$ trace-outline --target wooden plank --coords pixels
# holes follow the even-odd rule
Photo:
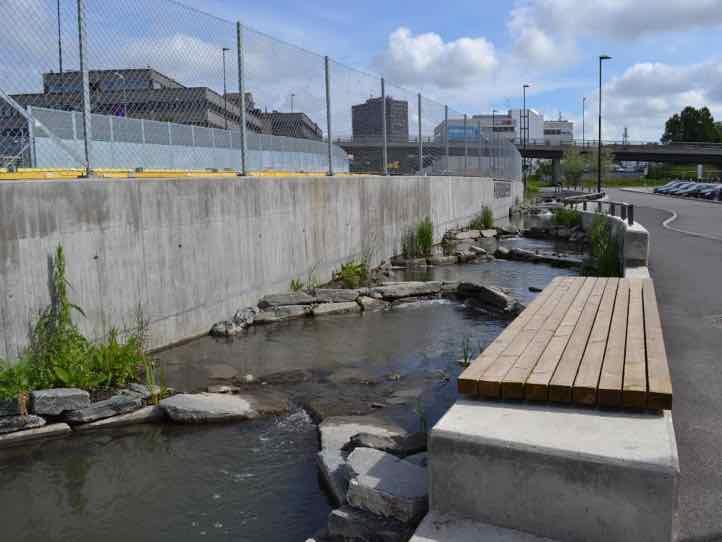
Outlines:
[[[580,293],[587,281],[583,279],[577,279],[563,296],[549,318],[543,323],[542,327],[532,341],[502,379],[501,390],[502,397],[506,399],[524,399],[524,387],[527,379],[539,360],[573,303]]]
[[[672,382],[663,337],[660,316],[653,283],[651,279],[644,279],[642,284],[645,328],[645,339],[647,359],[647,377],[648,381],[647,408],[663,410],[672,408]]]
[[[646,374],[646,351],[644,331],[644,320],[642,294],[642,284],[641,279],[630,279],[630,286],[629,311],[627,326],[627,337],[625,355],[623,388],[622,392],[623,406],[631,408],[644,408],[646,404],[646,393],[647,389]]]
[[[567,279],[557,276],[534,300],[477,358],[471,365],[462,372],[458,379],[458,390],[460,394],[473,395],[478,395],[478,380],[486,370],[518,335],[526,324]]]
[[[613,314],[597,392],[597,401],[600,406],[611,407],[622,406],[622,389],[626,343],[628,310],[629,304],[629,279],[620,279]]]
[[[573,387],[573,401],[578,404],[589,405],[596,405],[597,395],[597,389],[604,358],[618,286],[619,279],[614,278],[608,280],[592,330]]]
[[[525,383],[525,396],[527,400],[544,401],[548,400],[548,386],[581,314],[598,279],[592,277],[585,279],[576,279],[583,283],[582,289],[565,316],[538,362],[528,377]]]
[[[549,400],[556,402],[570,402],[572,398],[572,387],[590,335],[608,279],[598,279],[576,325],[549,385]]]
[[[497,398],[501,397],[501,382],[508,372],[529,346],[551,316],[568,291],[574,287],[574,280],[568,280],[563,282],[556,291],[527,323],[515,339],[497,358],[487,369],[479,379],[478,386],[479,394],[484,397]]]

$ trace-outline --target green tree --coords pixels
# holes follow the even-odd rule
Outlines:
[[[614,155],[608,148],[603,146],[601,150],[601,176],[604,181],[605,176],[612,170],[614,160]],[[589,163],[589,168],[593,175],[596,180],[599,163],[598,158],[598,151],[596,147],[587,155]]]
[[[661,143],[666,143],[678,141],[695,142],[718,142],[722,141],[722,134],[718,123],[716,124],[712,115],[707,107],[703,107],[699,109],[689,106],[683,109],[680,113],[675,114],[666,121],[665,127],[665,131],[661,138]]]
[[[580,184],[586,165],[585,159],[584,158],[576,147],[570,146],[564,152],[563,159],[561,164],[564,177],[568,186],[577,186]]]

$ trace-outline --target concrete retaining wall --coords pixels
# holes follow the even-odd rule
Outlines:
[[[313,270],[320,280],[329,280],[333,269],[369,248],[374,250],[374,263],[398,252],[403,230],[427,215],[433,219],[437,241],[450,226],[465,223],[485,205],[491,206],[497,218],[505,217],[516,198],[522,198],[521,182],[513,182],[510,197],[495,197],[494,181],[469,177],[349,177],[240,178],[163,180],[99,180],[0,182],[0,357],[15,357],[27,343],[29,325],[48,302],[49,260],[58,242],[65,248],[72,301],[84,308],[88,319],[78,318],[81,329],[91,337],[103,337],[112,326],[132,325],[138,306],[151,322],[152,347],[159,347],[207,332],[213,322],[229,317],[237,308],[254,303],[265,293],[287,289],[292,278],[304,278]],[[496,190],[497,196],[508,191]]]

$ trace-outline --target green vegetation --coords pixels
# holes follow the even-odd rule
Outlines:
[[[105,341],[94,344],[82,335],[72,319],[72,312],[85,316],[81,308],[71,303],[68,294],[70,284],[66,278],[65,258],[62,246],[58,246],[53,262],[51,289],[51,303],[40,315],[32,331],[29,347],[12,367],[4,361],[0,367],[0,398],[21,397],[34,389],[61,387],[76,387],[90,391],[120,387],[137,378],[139,368],[146,361],[145,346],[147,339],[147,324],[138,310],[136,329],[124,332],[125,340],[121,340],[121,333],[113,328]]]
[[[309,291],[319,287],[321,282],[318,279],[316,274],[317,266],[314,266],[307,276],[305,283],[299,278],[292,279],[290,286],[290,291],[295,292],[305,290]]]
[[[553,211],[554,212],[552,220],[554,224],[561,226],[573,227],[574,226],[581,226],[582,222],[582,217],[581,213],[573,209],[560,208]]]
[[[565,150],[561,164],[562,170],[567,186],[578,186],[581,182],[582,177],[587,166],[587,162],[585,158],[580,152],[578,148],[571,146]]]
[[[459,363],[465,367],[470,365],[473,357],[470,337],[466,336],[462,342],[462,358]]]
[[[481,211],[472,220],[468,226],[472,229],[476,229],[480,230],[485,229],[492,229],[494,222],[493,212],[490,207],[484,206]]]
[[[408,228],[404,233],[402,237],[402,257],[405,259],[411,259],[416,258],[419,252],[417,238],[416,234],[416,230],[412,228]]]
[[[610,225],[606,218],[602,216],[597,216],[594,220],[590,234],[591,244],[591,254],[589,259],[585,263],[582,269],[582,274],[589,276],[612,277],[618,277],[622,276],[622,268],[619,255],[619,246],[612,234]]]
[[[665,131],[661,138],[661,143],[680,142],[722,142],[722,129],[718,123],[716,123],[709,109],[706,106],[699,109],[689,106],[683,109],[679,114],[675,114],[666,121],[665,127]]]
[[[528,200],[533,198],[537,195],[541,188],[544,184],[538,178],[527,178],[527,184],[525,192],[525,199]]]
[[[356,260],[341,265],[340,278],[346,288],[358,288],[368,282],[369,273],[368,262],[364,260],[360,261],[354,261]]]
[[[433,224],[428,216],[416,225],[416,241],[418,250],[422,256],[430,256],[433,245]]]
[[[290,285],[290,291],[293,292],[297,292],[303,290],[304,286],[302,281],[299,279],[292,279]]]

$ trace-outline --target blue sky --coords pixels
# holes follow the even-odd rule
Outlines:
[[[358,68],[379,72],[409,88],[420,88],[427,94],[467,112],[519,106],[521,83],[533,84],[527,102],[550,118],[561,114],[579,122],[582,95],[588,96],[587,131],[596,127],[597,56],[604,52],[614,58],[605,64],[605,97],[609,104],[604,125],[606,138],[620,137],[626,125],[632,139],[658,139],[667,116],[687,105],[709,105],[717,116],[722,118],[722,0],[587,0],[581,3],[568,0],[529,0],[525,2],[432,1],[398,2],[373,0],[362,2],[268,0],[264,3],[233,0],[204,0],[195,4],[223,17],[238,19],[255,28]],[[472,74],[446,85],[442,82],[444,70],[463,65]],[[421,55],[417,71],[407,69],[414,55]],[[404,51],[394,57],[391,39]],[[423,43],[430,34],[439,39],[435,45]],[[465,52],[459,40],[473,40]],[[438,55],[437,62],[424,62],[423,57]],[[398,36],[399,29],[406,29],[405,38]],[[488,56],[486,65],[479,59]]]

